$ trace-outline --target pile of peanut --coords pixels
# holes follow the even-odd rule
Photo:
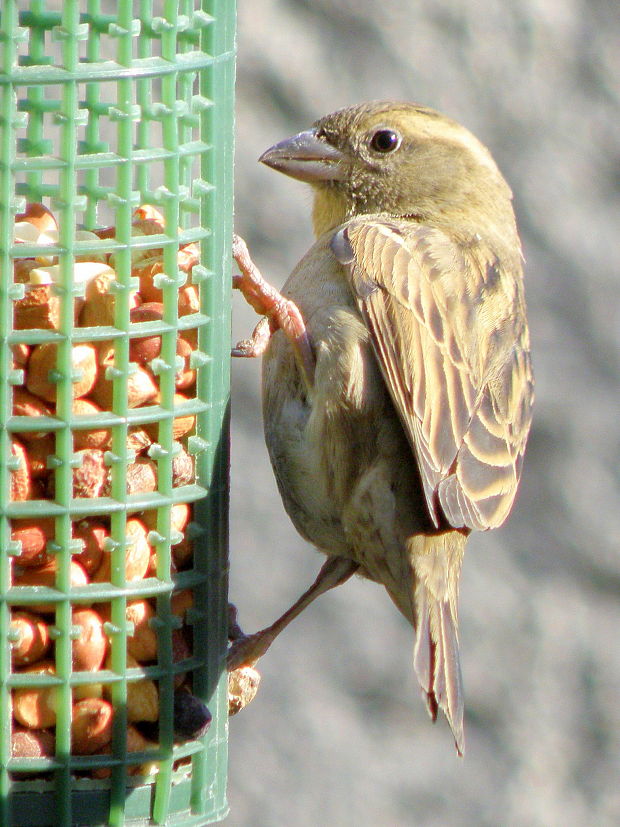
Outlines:
[[[72,671],[93,673],[92,681],[73,686],[71,738],[73,755],[110,754],[114,714],[109,683],[97,681],[97,671],[110,668],[110,603],[72,604]],[[73,297],[75,327],[114,326],[117,278],[113,253],[105,252],[107,239],[114,239],[113,227],[93,232],[76,230],[76,239],[101,243],[101,253],[75,260],[73,284],[83,284],[83,295]],[[62,308],[59,292],[60,266],[56,258],[43,252],[36,257],[15,258],[13,281],[24,284],[24,297],[14,302],[13,330],[59,330]],[[53,756],[55,751],[56,688],[35,685],[12,689],[12,755],[17,758]],[[13,671],[54,674],[55,603],[20,604],[17,599],[11,609],[11,651]],[[11,500],[54,500],[54,460],[57,440],[53,430],[16,430],[12,435],[13,468],[11,479]],[[14,369],[23,371],[24,383],[13,388],[13,416],[55,417],[57,385],[54,381],[58,343],[46,342],[34,345],[22,343],[13,346]],[[56,586],[55,518],[43,516],[11,521],[11,538],[18,551],[11,562],[11,586]],[[74,344],[71,349],[73,414],[88,416],[112,409],[112,382],[107,369],[115,363],[115,344],[94,338],[92,342]],[[71,562],[71,586],[111,582],[110,518],[98,516],[75,520],[71,527],[74,552]],[[73,429],[73,498],[110,497],[111,470],[105,458],[113,437],[110,428]],[[164,307],[157,275],[163,272],[163,250],[153,248],[132,250],[132,277],[139,279],[139,288],[129,295],[131,323],[162,320]],[[143,734],[159,720],[159,703],[157,683],[145,677],[127,683],[127,752],[141,752],[158,746]],[[158,377],[150,367],[161,351],[161,335],[131,337],[128,355],[135,368],[127,380],[127,406],[134,408],[159,404]],[[132,513],[126,523],[125,577],[128,582],[156,576],[157,554],[149,539],[157,528],[157,510]],[[126,445],[134,458],[127,467],[127,494],[156,492],[158,467],[148,452],[158,439],[158,422],[130,427]],[[126,617],[134,629],[127,639],[127,668],[157,663],[157,634],[151,621],[156,613],[156,598],[128,599]],[[52,213],[41,204],[29,204],[23,214],[16,216],[15,243],[57,245],[58,225]],[[178,332],[175,410],[194,395],[196,374],[190,358],[197,345],[195,327]],[[195,426],[195,415],[181,413],[174,419],[173,430],[178,450],[173,462],[173,487],[194,483],[194,464],[186,443]],[[172,570],[184,570],[192,566],[192,547],[186,531],[192,516],[190,504],[181,503],[171,506]],[[181,622],[172,632],[175,663],[192,656],[191,626],[185,622],[193,597],[191,590],[180,590],[172,594],[172,610]],[[187,283],[177,291],[179,316],[199,312],[198,290],[191,282],[191,270],[198,261],[198,246],[190,243],[178,249],[178,268],[188,275]],[[163,215],[148,205],[134,211],[132,237],[164,233]],[[174,678],[180,693],[190,682],[183,672]],[[136,764],[129,771],[137,775],[153,771],[153,767]],[[90,771],[94,777],[108,777],[110,770],[104,767]]]

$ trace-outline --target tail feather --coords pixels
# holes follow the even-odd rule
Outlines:
[[[416,641],[414,651],[414,667],[419,683],[425,694],[425,699],[429,713],[434,723],[437,717],[437,700],[433,690],[434,680],[434,647],[427,643],[432,643],[430,628],[430,616],[426,607],[425,594],[425,589],[421,601],[418,601],[418,627],[416,633]],[[427,645],[422,645],[422,641],[426,641]]]
[[[458,576],[453,580],[454,588],[445,588],[450,577],[445,579],[425,576],[428,572],[427,565],[420,566],[418,561],[418,580],[415,591],[416,637],[414,653],[414,668],[424,694],[430,716],[435,721],[439,708],[444,712],[453,733],[457,752],[462,756],[464,752],[464,732],[463,728],[464,706],[464,696],[459,654],[456,596]],[[444,588],[429,587],[439,585],[438,580],[444,582]],[[437,568],[432,566],[433,573],[437,575]]]

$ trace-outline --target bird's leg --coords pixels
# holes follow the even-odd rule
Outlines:
[[[292,344],[297,360],[308,387],[312,387],[314,378],[315,358],[307,331],[301,314],[295,303],[281,295],[276,289],[266,282],[251,258],[245,242],[237,235],[233,235],[233,257],[239,266],[241,273],[233,277],[233,287],[241,291],[248,303],[261,315],[266,316],[266,321],[260,321],[250,339],[241,341],[232,351],[233,356],[251,357],[260,355],[266,349],[271,333],[280,328]]]
[[[320,595],[346,581],[359,568],[358,564],[348,559],[336,557],[330,557],[323,565],[316,579],[312,585],[284,614],[268,627],[252,635],[235,636],[228,653],[227,664],[228,671],[233,671],[241,666],[252,665],[267,651],[271,644],[283,629]]]

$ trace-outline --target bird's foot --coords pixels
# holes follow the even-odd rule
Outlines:
[[[309,387],[313,384],[315,359],[310,340],[302,315],[294,302],[286,298],[265,280],[251,258],[246,244],[236,233],[233,237],[233,257],[238,265],[241,273],[233,277],[233,288],[240,290],[248,303],[261,315],[267,317],[268,323],[263,326],[259,323],[251,339],[240,342],[233,350],[233,356],[249,356],[260,355],[266,347],[271,333],[278,329],[282,330],[292,344],[298,361]]]
[[[242,635],[232,642],[227,655],[227,670],[231,672],[241,667],[250,666],[254,666],[259,659],[264,655],[273,641],[275,635],[269,634],[270,630],[266,629],[250,635]]]
[[[231,355],[235,357],[248,358],[254,358],[263,354],[267,347],[272,333],[268,317],[263,317],[256,326],[250,338],[239,341],[231,351]]]
[[[238,613],[235,604],[228,603],[228,638],[230,645],[227,656],[227,671],[231,673],[245,667],[252,667],[267,650],[279,632],[270,627],[253,634],[248,635],[244,633],[238,622]]]

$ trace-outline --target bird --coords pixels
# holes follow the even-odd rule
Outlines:
[[[234,235],[233,256],[241,270],[232,283],[262,317],[251,338],[238,343],[232,354],[243,357],[262,356],[262,402],[265,440],[283,504],[297,531],[327,557],[316,581],[276,623],[253,635],[237,635],[229,651],[229,669],[258,660],[288,623],[321,594],[357,574],[384,586],[396,607],[415,629],[412,664],[433,722],[441,709],[451,728],[458,755],[464,752],[464,695],[459,653],[458,612],[459,579],[466,542],[471,532],[499,527],[507,519],[517,491],[532,416],[533,380],[523,278],[523,260],[510,189],[487,148],[464,126],[429,107],[407,102],[373,101],[343,108],[316,121],[313,126],[272,146],[259,159],[264,165],[311,186],[313,193],[312,223],[316,240],[278,291],[263,278],[242,238]]]

